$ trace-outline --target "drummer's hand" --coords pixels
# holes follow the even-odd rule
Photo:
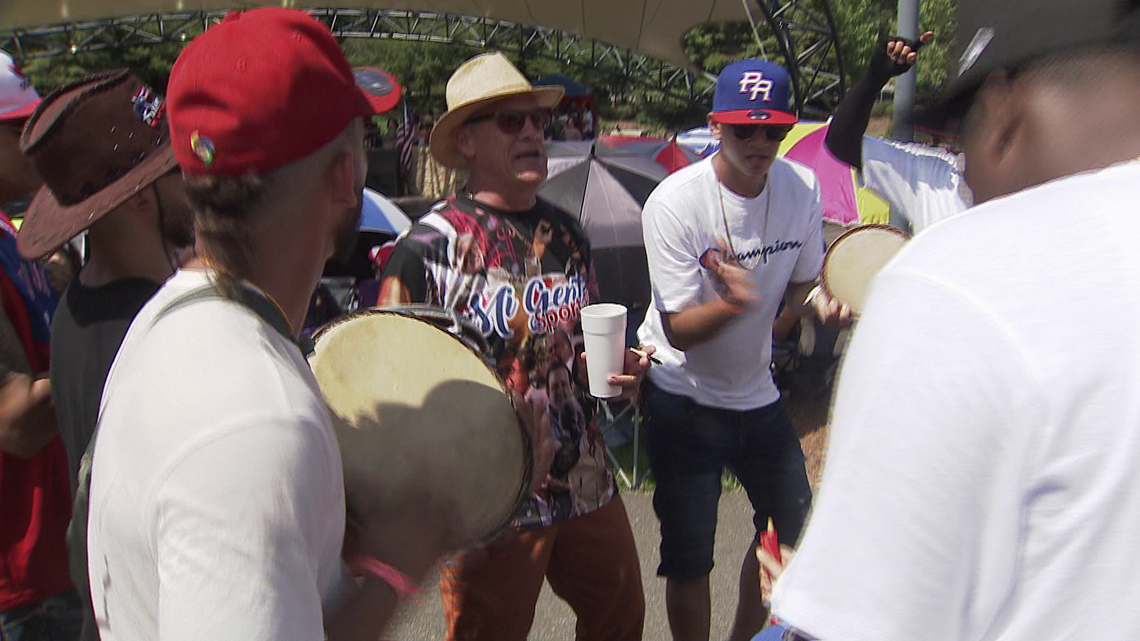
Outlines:
[[[628,349],[624,352],[623,373],[610,375],[607,380],[608,384],[622,387],[619,395],[607,400],[614,402],[632,401],[636,398],[641,382],[651,365],[651,358],[657,349],[653,346],[643,346]],[[583,373],[587,372],[588,365],[585,351],[579,355],[581,369]]]
[[[530,439],[532,446],[532,458],[531,481],[528,493],[533,493],[541,487],[546,479],[558,445],[553,437],[549,418],[544,402],[539,399],[527,400],[523,395],[512,391],[515,409]]]
[[[848,327],[854,322],[854,316],[849,306],[831,297],[825,289],[821,287],[813,289],[805,303],[812,308],[820,320],[825,324],[832,327]]]
[[[758,302],[760,297],[753,284],[751,275],[749,271],[732,262],[718,260],[714,266],[712,274],[718,285],[717,292],[726,303],[736,312],[740,312]]]
[[[934,35],[933,31],[926,31],[916,39],[907,39],[900,36],[891,36],[883,39],[880,43],[881,48],[876,48],[872,54],[871,66],[874,73],[885,79],[891,76],[897,76],[907,72],[914,66],[917,60],[919,50],[933,39]]]
[[[350,518],[346,526],[343,553],[346,562],[360,555],[370,556],[390,565],[404,573],[417,583],[421,583],[439,558],[452,551],[459,545],[449,524],[453,518],[448,510],[434,508],[426,496],[424,501],[408,501],[409,508],[399,513],[387,513],[381,518]]]
[[[651,366],[651,356],[657,349],[650,345],[626,350],[624,354],[623,374],[609,376],[608,383],[622,387],[621,393],[613,400],[618,401],[631,401],[635,399],[645,374]]]
[[[775,582],[782,573],[794,554],[794,549],[785,545],[780,546],[781,561],[774,559],[769,552],[758,545],[755,550],[760,567],[760,583],[762,600],[766,608],[770,605],[773,587]]]

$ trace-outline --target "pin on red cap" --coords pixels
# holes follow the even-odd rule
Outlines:
[[[184,173],[194,176],[209,175],[232,176],[275,169],[314,152],[340,134],[355,117],[375,115],[375,109],[355,83],[353,73],[337,41],[326,26],[303,11],[278,7],[264,7],[231,14],[187,45],[173,66],[167,93],[168,116],[174,153]]]

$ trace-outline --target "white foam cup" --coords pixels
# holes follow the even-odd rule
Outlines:
[[[623,373],[624,367],[625,338],[627,315],[627,309],[620,304],[608,303],[588,305],[580,310],[589,379],[589,393],[598,398],[611,398],[621,394],[621,386],[608,384],[608,376]]]

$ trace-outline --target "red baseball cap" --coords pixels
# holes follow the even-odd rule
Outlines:
[[[175,156],[183,172],[191,176],[211,175],[234,176],[250,172],[264,172],[298,160],[325,145],[342,132],[354,118],[375,115],[376,110],[355,83],[353,72],[336,40],[326,26],[303,11],[278,7],[262,7],[231,14],[196,38],[181,53],[172,69],[167,96],[168,119]]]

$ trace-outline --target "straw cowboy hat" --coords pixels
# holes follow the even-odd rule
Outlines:
[[[451,168],[465,168],[467,162],[452,140],[452,132],[482,108],[497,100],[523,95],[533,95],[542,108],[552,108],[559,103],[564,93],[563,87],[533,87],[525,77],[502,53],[494,52],[479,55],[463,63],[453,74],[447,83],[446,92],[448,110],[438,121],[432,131],[430,139],[430,151],[438,163]]]

